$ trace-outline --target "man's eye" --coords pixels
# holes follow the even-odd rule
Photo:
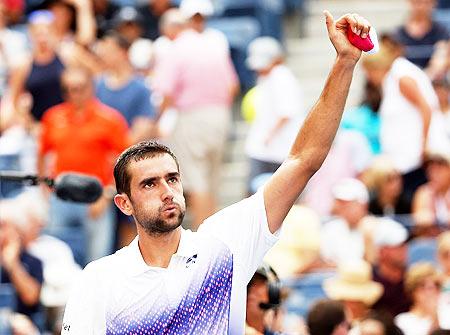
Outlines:
[[[169,178],[169,180],[170,183],[174,183],[178,182],[178,178],[176,177],[173,177]]]
[[[145,187],[148,188],[152,188],[156,185],[155,184],[154,182],[149,182],[145,184]]]

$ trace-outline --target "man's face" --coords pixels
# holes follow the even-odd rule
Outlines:
[[[410,8],[413,15],[419,15],[431,17],[434,8],[436,4],[436,0],[409,0]]]
[[[254,320],[255,318],[259,318],[262,320],[264,316],[265,311],[260,308],[260,303],[266,303],[269,301],[269,297],[268,286],[266,280],[258,279],[254,283],[249,289],[247,297],[247,313],[248,319]],[[250,325],[250,326],[254,327],[254,325]]]
[[[63,75],[61,84],[64,92],[66,101],[70,102],[77,106],[83,106],[87,101],[91,99],[93,95],[93,91],[92,84],[90,80],[86,74],[82,71],[73,70],[68,72]]]
[[[112,37],[106,37],[100,41],[98,48],[98,55],[99,57],[107,68],[112,69],[118,66],[122,62],[126,61],[127,57],[127,52],[122,49]]]
[[[173,158],[168,154],[163,154],[150,158],[141,160],[137,162],[132,161],[128,168],[128,172],[131,177],[130,184],[130,195],[129,200],[131,204],[131,213],[139,225],[149,234],[163,234],[173,231],[181,225],[186,210],[180,176],[177,166]]]
[[[381,247],[380,254],[381,258],[380,261],[384,261],[397,268],[405,268],[407,263],[408,251],[406,243],[398,246],[385,246]]]

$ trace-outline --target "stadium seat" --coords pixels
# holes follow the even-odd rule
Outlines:
[[[435,239],[431,238],[418,238],[413,240],[409,243],[408,252],[408,267],[415,263],[420,262],[430,262],[433,264],[437,265],[436,253],[437,249],[437,243]]]
[[[336,274],[333,272],[315,272],[313,273],[309,273],[296,278],[283,281],[283,286],[289,288],[289,295],[285,303],[285,306],[288,313],[293,313],[305,317],[311,306],[315,301],[326,297],[325,293],[322,287],[324,280],[332,277]]]

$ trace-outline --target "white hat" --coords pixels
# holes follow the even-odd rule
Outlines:
[[[363,260],[360,260],[351,262],[339,264],[338,268],[337,277],[326,279],[323,284],[323,289],[328,297],[334,300],[340,300],[359,301],[363,302],[368,306],[372,306],[381,296],[384,290],[383,286],[379,283],[372,280],[372,269],[370,264]]]
[[[408,233],[406,228],[396,221],[386,217],[384,217],[377,220],[375,227],[374,236],[374,241],[375,245],[379,247],[384,246],[389,246],[393,247],[401,245],[406,241],[408,237]]]
[[[153,57],[153,42],[148,39],[141,38],[133,42],[128,52],[129,59],[134,69],[144,70],[150,68]]]
[[[365,185],[360,181],[356,179],[352,178],[345,178],[338,182],[332,189],[332,193],[335,199],[347,201],[356,201],[360,203],[364,204],[368,203],[369,199],[369,194],[367,189]]]
[[[214,14],[214,8],[210,0],[182,0],[179,8],[182,14],[188,19],[193,17],[194,15],[199,14],[205,17],[210,16]]]
[[[258,37],[251,42],[248,47],[248,56],[246,60],[246,64],[250,69],[255,70],[259,70],[264,69],[271,65],[273,61],[283,56],[284,54],[283,49],[280,43],[275,39],[271,37]]]

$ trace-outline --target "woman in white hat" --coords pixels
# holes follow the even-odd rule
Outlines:
[[[372,280],[372,269],[369,263],[362,260],[352,262],[339,264],[338,268],[337,277],[326,280],[323,285],[324,291],[329,298],[343,302],[349,312],[350,319],[353,324],[358,323],[368,312],[371,306],[379,299],[383,292],[383,286]]]

